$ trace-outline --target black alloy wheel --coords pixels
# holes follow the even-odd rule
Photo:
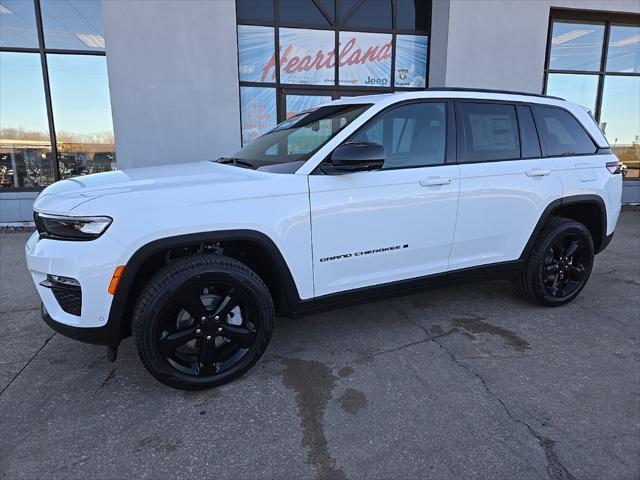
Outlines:
[[[190,258],[166,267],[149,282],[137,305],[133,328],[139,355],[145,366],[158,380],[172,387],[183,389],[200,389],[224,384],[240,376],[255,364],[265,350],[271,335],[273,320],[273,306],[269,292],[259,277],[245,265],[233,259],[219,255]]]
[[[574,292],[582,287],[585,282],[591,260],[586,243],[576,233],[569,233],[558,238],[556,242],[548,249],[544,262],[541,266],[542,282],[547,293],[552,296],[561,300],[571,296]]]
[[[532,302],[545,306],[561,306],[573,300],[584,288],[591,273],[594,260],[594,245],[591,233],[582,223],[566,218],[554,217],[545,226],[535,242],[521,274],[513,281],[516,291]]]

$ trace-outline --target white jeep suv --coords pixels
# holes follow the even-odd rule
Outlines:
[[[142,363],[156,379],[175,388],[198,389],[223,384],[245,373],[261,357],[270,339],[275,313],[292,316],[336,304],[433,285],[490,276],[510,278],[523,296],[543,306],[560,306],[574,299],[586,284],[596,254],[605,248],[613,235],[621,204],[622,177],[618,160],[587,110],[558,98],[505,92],[452,89],[433,90],[341,99],[291,117],[229,158],[94,174],[58,182],[45,189],[36,200],[34,214],[37,230],[26,245],[27,264],[43,303],[43,318],[52,328],[74,339],[108,346],[109,357],[114,361],[120,340],[132,334]]]

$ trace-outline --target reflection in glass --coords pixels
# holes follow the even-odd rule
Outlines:
[[[396,24],[396,28],[402,29],[422,31],[428,31],[428,25],[427,25],[429,6],[429,2],[418,0],[396,0],[396,13],[395,18]]]
[[[47,55],[54,119],[58,149],[60,178],[112,170],[116,168],[113,127],[105,56],[68,55]]]
[[[240,19],[260,21],[273,22],[274,20],[274,5],[273,0],[236,0],[237,17]]]
[[[46,47],[53,49],[97,50],[105,51],[100,0],[41,0],[41,6]]]
[[[38,48],[38,42],[34,6],[33,1],[15,0],[2,0],[0,3],[0,47],[7,47]]]
[[[596,98],[598,83],[598,75],[574,74],[559,74],[551,73],[548,75],[547,92],[548,95],[557,96],[569,101],[582,105],[590,110],[592,113],[595,112]]]
[[[559,70],[569,70],[600,71],[604,31],[604,24],[582,23],[569,23],[557,21],[553,23],[551,49],[549,63],[549,68]]]
[[[627,168],[626,179],[633,179],[638,180],[640,176],[640,108],[640,77],[626,76],[606,76],[604,80],[604,86],[601,117],[601,127],[614,152]]]
[[[389,29],[392,28],[392,5],[391,0],[365,0],[347,20],[344,26],[352,27],[375,28]]]
[[[35,188],[45,186],[53,182],[54,178],[50,154],[51,150],[40,58],[40,54],[0,52],[0,188]]]
[[[324,15],[316,6],[312,0],[280,0],[279,4],[280,12],[280,21],[284,23],[293,23],[314,25],[327,26],[330,24],[329,23]]]
[[[610,31],[609,44],[608,48],[606,70],[610,72],[631,72],[640,73],[640,26],[612,26]]]
[[[265,87],[241,87],[240,91],[242,138],[242,144],[245,146],[264,133],[274,128],[277,124],[276,95],[276,89]]]
[[[286,95],[286,117],[287,119],[299,113],[318,106],[331,102],[331,96],[311,95]]]
[[[275,82],[275,59],[274,28],[266,26],[238,25],[238,44],[239,66],[240,81],[265,82]]]

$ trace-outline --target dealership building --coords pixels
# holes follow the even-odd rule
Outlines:
[[[614,150],[627,168],[622,201],[640,203],[640,2],[633,0],[97,0],[0,0],[0,223],[31,221],[33,200],[43,188],[54,181],[109,170],[214,159],[230,154],[293,114],[339,97],[443,87],[458,87],[509,90],[556,95],[581,104],[591,110]]]

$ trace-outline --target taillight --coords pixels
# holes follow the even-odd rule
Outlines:
[[[608,162],[606,163],[606,167],[612,175],[613,174],[620,174],[623,166],[621,162],[617,161],[612,161],[614,162]]]

